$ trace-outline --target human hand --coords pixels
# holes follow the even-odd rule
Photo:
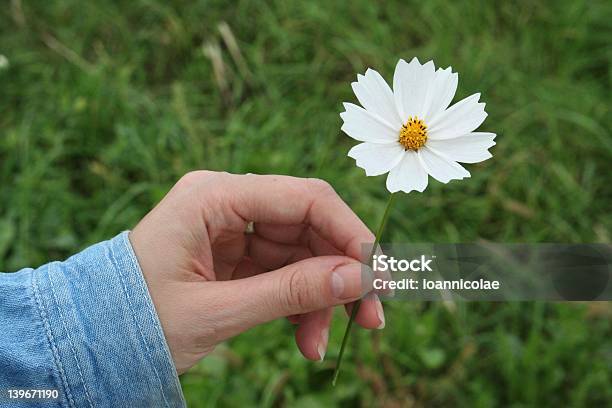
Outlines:
[[[283,317],[298,325],[295,335],[298,347],[305,357],[312,360],[322,359],[326,349],[333,306],[352,302],[363,296],[363,287],[371,287],[370,282],[362,282],[361,244],[374,242],[374,236],[327,183],[321,180],[268,175],[238,175],[205,171],[197,171],[184,175],[158,205],[142,219],[129,235],[157,311],[176,367],[180,375],[213,350],[215,345],[256,325]],[[384,327],[384,316],[381,303],[376,295],[370,293],[362,303],[355,322],[366,328]],[[254,234],[245,234],[248,223],[254,221]]]

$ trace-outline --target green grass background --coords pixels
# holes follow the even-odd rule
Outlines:
[[[238,172],[273,173],[325,178],[370,226],[376,226],[387,198],[383,177],[367,178],[345,154],[354,142],[340,132],[341,101],[355,101],[350,86],[357,74],[372,66],[390,80],[396,59],[417,57],[460,72],[457,100],[479,90],[490,114],[482,129],[498,133],[493,160],[468,166],[473,178],[444,185],[432,181],[424,194],[412,193],[398,199],[385,241],[610,242],[612,227],[612,149],[610,103],[612,12],[610,1],[493,1],[446,2],[441,0],[393,2],[315,0],[309,1],[11,1],[0,6],[0,52],[6,59],[0,70],[0,270],[9,271],[61,258],[133,226],[185,171],[201,168]],[[222,346],[181,379],[190,406],[317,406],[321,405],[400,406],[608,406],[612,400],[612,336],[610,304],[499,303],[443,304],[390,302],[387,306],[387,329],[373,333],[355,331],[338,387],[329,386],[345,320],[337,313],[325,362],[305,362],[293,344],[293,326],[281,320],[253,330]]]

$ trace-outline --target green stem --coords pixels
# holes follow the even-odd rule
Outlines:
[[[345,330],[337,362],[332,381],[332,385],[335,386],[339,375],[343,356],[353,323],[359,310],[362,300],[360,299],[354,302],[351,314]],[[377,230],[374,243],[369,257],[367,262],[371,263],[377,247],[380,241],[386,225],[390,212],[390,210],[397,195],[397,193],[391,193],[380,224]]]

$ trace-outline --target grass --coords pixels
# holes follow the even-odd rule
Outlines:
[[[165,193],[180,175],[194,168],[326,178],[365,221],[374,228],[387,200],[383,178],[366,178],[345,155],[353,142],[339,131],[341,102],[354,100],[349,84],[367,67],[375,67],[389,80],[398,57],[434,59],[437,65],[451,66],[461,74],[457,99],[479,90],[490,115],[482,129],[499,134],[492,161],[468,166],[473,178],[445,185],[433,182],[425,193],[401,197],[393,211],[386,242],[467,242],[483,239],[501,242],[610,242],[612,185],[611,91],[610,3],[603,0],[585,1],[449,2],[293,1],[86,1],[25,2],[14,0],[0,9],[0,52],[9,62],[0,72],[0,270],[14,270],[61,258],[134,225]],[[450,310],[439,303],[391,303],[387,305],[387,329],[372,334],[357,330],[353,335],[338,387],[331,389],[330,380],[345,321],[337,314],[325,363],[305,362],[293,344],[291,325],[282,321],[259,327],[222,346],[181,379],[190,406],[315,406],[319,405],[449,406],[604,406],[612,400],[612,334],[610,304],[500,303],[467,303]]]

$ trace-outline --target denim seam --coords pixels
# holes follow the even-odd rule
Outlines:
[[[37,308],[45,329],[47,340],[53,354],[56,366],[59,372],[62,384],[68,400],[69,406],[73,407],[75,406],[74,402],[67,379],[59,354],[58,348],[55,342],[49,321],[48,322],[46,309],[37,283],[37,274],[35,270],[32,274],[32,288],[36,302]]]
[[[156,335],[160,344],[162,344],[165,352],[167,353],[166,357],[171,361],[172,360],[171,353],[167,345],[166,339],[163,335],[163,330],[159,325],[159,321],[155,310],[151,307],[147,307],[147,311],[151,319],[151,320],[158,330],[156,330]],[[141,275],[143,280],[144,280],[139,264],[133,249],[129,240],[129,233],[125,233],[123,243],[130,258],[131,263],[136,266],[137,272]],[[149,299],[150,295],[144,285],[140,285],[139,289],[143,299]],[[175,387],[181,390],[180,382],[178,380],[178,376],[175,374]],[[183,397],[182,392],[178,392],[182,399]],[[172,366],[173,370],[176,370],[173,364]]]
[[[59,306],[53,283],[53,280],[50,274],[49,278],[49,282],[52,294],[56,304],[58,304],[58,313],[63,324],[71,351],[76,363],[77,371],[82,382],[86,397],[90,407],[93,407],[93,403],[86,384],[76,351],[74,344],[68,328],[66,320]]]
[[[127,283],[124,277],[120,267],[117,263],[117,261],[112,245],[110,245],[109,249],[111,253],[112,262],[119,275],[123,290],[124,294],[126,297],[129,307],[130,312],[135,323],[141,338],[141,340],[148,354],[151,352],[147,344],[146,339],[135,314],[134,307],[133,305],[127,289]],[[151,366],[159,383],[159,388],[163,398],[166,407],[169,407],[168,399],[167,399],[163,389],[163,384],[160,376],[154,364],[151,365]]]

